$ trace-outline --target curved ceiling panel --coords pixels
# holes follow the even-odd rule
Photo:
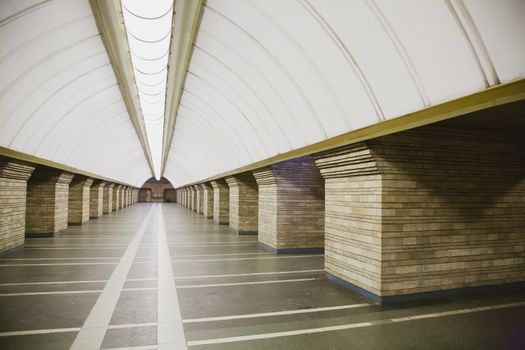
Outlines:
[[[179,186],[200,180],[338,135],[470,94],[525,75],[525,28],[523,24],[524,2],[519,0],[492,1],[430,0],[410,0],[403,5],[387,0],[346,1],[342,0],[244,0],[230,1],[208,0],[205,4],[189,67],[164,176]]]
[[[84,0],[20,1],[13,0],[0,3],[0,122],[0,146],[56,162],[105,177],[140,186],[151,174],[144,152],[131,122],[112,67],[98,31],[89,2]]]

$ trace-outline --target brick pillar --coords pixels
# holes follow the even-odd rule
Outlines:
[[[184,207],[188,208],[189,206],[189,192],[187,188],[185,188],[183,189],[184,193]]]
[[[68,224],[79,225],[89,220],[90,212],[90,188],[94,179],[83,176],[76,175],[69,185],[68,208]]]
[[[69,185],[75,175],[70,173],[53,169],[41,168],[35,171],[28,182],[27,193],[26,228],[26,235],[33,236],[49,236],[64,230],[67,228],[68,220],[68,207]]]
[[[195,189],[191,186],[188,188],[189,192],[190,203],[189,208],[194,211],[196,210],[196,196]]]
[[[124,208],[128,206],[128,193],[129,187],[125,186],[122,189],[122,198],[123,196],[122,204],[122,208]]]
[[[203,194],[201,185],[200,184],[198,185],[194,185],[193,187],[195,191],[196,203],[195,207],[195,211],[200,214],[202,214],[203,208]]]
[[[525,168],[523,164],[523,153],[516,141],[495,131],[487,132],[429,126],[383,137],[317,155],[316,162],[325,178],[326,194],[326,222],[325,269],[332,278],[359,290],[379,301],[391,301],[430,296],[421,293],[487,285],[494,285],[525,280],[525,231]]]
[[[211,181],[211,184],[214,190],[214,194],[213,197],[214,201],[213,208],[213,220],[220,224],[229,224],[229,188],[224,178],[219,180]]]
[[[115,185],[114,183],[109,183],[105,185],[103,192],[103,213],[106,214],[110,214],[113,210],[113,189]]]
[[[266,247],[278,253],[306,251],[322,251],[324,244],[324,183],[319,171],[312,157],[302,157],[269,166],[253,172],[259,187],[259,225],[258,240]]]
[[[214,190],[210,183],[205,183],[201,185],[203,193],[203,215],[208,218],[213,218],[213,212],[214,194]]]
[[[125,187],[127,186],[121,185],[120,186],[118,190],[119,194],[118,207],[118,209],[122,209],[124,207],[125,197],[124,198],[125,192]]]
[[[120,199],[121,201],[120,194],[120,187],[121,189],[122,185],[115,184],[115,185],[113,188],[113,197],[112,210],[115,211],[119,210],[120,208]]]
[[[226,178],[226,181],[229,187],[229,225],[241,235],[253,234],[257,235],[258,225],[258,191],[257,184],[253,175],[249,172],[235,175]]]
[[[0,157],[0,252],[4,252],[24,244],[25,235],[26,211],[27,182],[35,168],[31,164],[3,157]]]
[[[95,180],[92,185],[90,189],[90,199],[89,214],[90,218],[97,218],[103,215],[103,203],[104,187],[106,184],[106,182],[101,180]]]

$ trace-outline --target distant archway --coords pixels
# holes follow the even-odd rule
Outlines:
[[[173,187],[169,180],[164,177],[157,181],[154,177],[150,177],[143,185],[139,192],[139,202],[161,202],[170,201],[170,195],[166,196],[169,192]]]

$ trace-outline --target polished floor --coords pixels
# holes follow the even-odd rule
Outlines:
[[[259,248],[256,236],[236,236],[225,226],[215,225],[212,221],[175,204],[138,204],[79,226],[70,226],[62,237],[27,239],[25,249],[0,259],[0,349],[110,349],[121,348],[144,349],[262,349],[523,349],[525,342],[525,297],[523,293],[489,294],[466,298],[451,298],[392,306],[379,306],[346,289],[323,279],[323,255],[272,255]]]

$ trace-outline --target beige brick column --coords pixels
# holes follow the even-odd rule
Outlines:
[[[68,208],[68,224],[79,225],[89,220],[90,212],[90,188],[94,179],[83,176],[76,175],[69,185]]]
[[[26,236],[49,236],[64,230],[67,228],[68,220],[68,207],[69,185],[75,175],[70,173],[53,169],[43,168],[37,168],[28,182],[27,193],[26,228]]]
[[[118,209],[120,209],[124,208],[125,198],[125,190],[126,186],[122,185],[121,184],[118,190],[119,194]]]
[[[229,224],[229,187],[224,179],[218,179],[220,180],[211,181],[211,184],[214,190],[213,201],[214,199],[213,210],[213,220],[220,224]]]
[[[103,193],[103,213],[106,214],[110,214],[113,210],[113,189],[115,185],[114,183],[108,183],[104,186]]]
[[[0,252],[4,252],[23,245],[25,238],[26,209],[27,182],[35,168],[31,164],[3,157],[0,157]]]
[[[525,231],[525,168],[523,164],[523,149],[508,136],[494,132],[473,131],[429,126],[387,136],[318,155],[316,161],[325,179],[326,193],[326,222],[325,269],[336,280],[358,288],[376,300],[391,301],[434,295],[428,293],[467,287],[494,285],[525,280]]]
[[[214,190],[210,183],[205,183],[201,185],[203,193],[203,215],[208,218],[213,218],[213,212],[214,194]]]
[[[202,214],[203,210],[203,194],[201,185],[200,184],[198,185],[194,185],[193,187],[195,191],[195,195],[196,199],[195,203],[195,211],[200,214]]]
[[[189,209],[190,209],[194,211],[196,210],[196,192],[192,185],[188,187],[189,193],[190,202]]]
[[[188,188],[185,188],[183,189],[184,193],[184,206],[187,208],[189,208],[189,193]]]
[[[123,198],[124,198],[122,202],[122,207],[124,208],[128,206],[129,205],[128,200],[129,202],[129,188],[130,187],[126,186],[124,187],[123,188]]]
[[[254,177],[251,173],[242,173],[236,175],[227,177],[226,181],[229,187],[229,223],[230,227],[242,235],[257,234],[258,226],[258,191],[257,184]]]
[[[112,210],[115,211],[119,210],[120,208],[120,199],[121,201],[120,194],[120,189],[122,186],[123,185],[116,184],[115,185],[113,188],[113,197]]]
[[[278,253],[310,251],[322,251],[324,244],[324,182],[312,157],[302,157],[269,166],[253,172],[259,187],[259,204],[258,208],[259,218],[259,226],[258,241],[269,249]]]
[[[89,214],[90,218],[97,218],[103,215],[103,210],[104,188],[107,182],[100,180],[95,180],[92,185],[90,189],[90,199]]]

